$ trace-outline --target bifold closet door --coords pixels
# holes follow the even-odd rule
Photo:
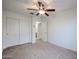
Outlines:
[[[27,17],[28,18],[24,18],[20,20],[20,44],[22,44],[26,43],[31,42],[31,20]]]
[[[11,18],[7,18],[6,21],[6,30],[7,42],[7,46],[13,46],[19,44],[19,20],[17,19]]]

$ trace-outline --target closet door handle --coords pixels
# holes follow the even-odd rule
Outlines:
[[[8,35],[8,33],[5,34]]]

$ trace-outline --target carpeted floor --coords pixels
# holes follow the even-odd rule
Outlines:
[[[8,49],[3,50],[3,59],[77,59],[77,53],[73,51],[60,47],[46,42],[38,42],[34,44],[29,43],[27,44],[19,45],[7,48]]]

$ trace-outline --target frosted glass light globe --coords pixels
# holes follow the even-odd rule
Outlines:
[[[41,14],[44,14],[46,12],[43,10],[39,10],[40,15]]]

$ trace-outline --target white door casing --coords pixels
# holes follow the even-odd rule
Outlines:
[[[42,25],[41,27],[42,35],[41,34],[43,41],[47,41],[48,35],[47,36],[48,32],[47,34],[48,29],[47,31],[48,22],[46,21],[40,21],[42,22],[41,26]],[[38,19],[43,20],[37,17],[38,18],[35,18],[31,17],[33,18],[32,21],[32,43],[35,43],[36,41],[35,35],[36,31],[35,26],[36,22],[40,20]]]

